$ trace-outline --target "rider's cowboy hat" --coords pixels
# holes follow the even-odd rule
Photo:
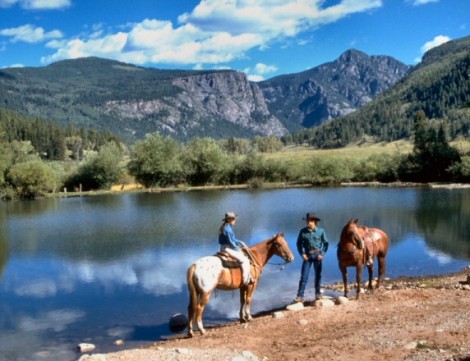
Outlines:
[[[314,219],[312,220],[320,221],[321,219],[317,216],[315,212],[310,212],[306,213],[305,219],[304,217],[303,220],[309,220]]]
[[[234,219],[238,216],[233,212],[228,212],[224,214],[226,215],[225,216],[223,220],[224,221],[231,219]]]

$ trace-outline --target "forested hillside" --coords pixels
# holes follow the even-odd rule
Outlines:
[[[9,143],[29,141],[41,158],[51,160],[81,159],[85,150],[99,150],[101,146],[111,142],[119,143],[119,139],[110,132],[100,132],[93,129],[77,128],[73,126],[62,126],[49,121],[21,115],[11,111],[0,108],[0,141]]]
[[[465,136],[470,135],[470,36],[457,40],[448,42],[426,53],[421,64],[413,69],[408,75],[383,94],[354,113],[337,119],[323,126],[301,131],[284,138],[285,142],[301,143],[306,141],[311,144],[323,148],[340,147],[367,137],[371,137],[376,140],[390,141],[410,137],[412,129],[414,115],[420,110],[424,111],[425,117],[431,121],[442,121],[446,123],[450,137]]]

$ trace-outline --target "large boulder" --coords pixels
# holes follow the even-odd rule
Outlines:
[[[169,323],[169,327],[171,332],[180,332],[184,330],[187,326],[188,324],[188,319],[186,315],[179,313],[177,313],[170,317]]]

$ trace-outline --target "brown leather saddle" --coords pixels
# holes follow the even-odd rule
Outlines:
[[[231,256],[227,253],[223,252],[217,252],[214,256],[218,257],[221,259],[223,267],[231,269],[238,268],[242,267],[241,266],[241,262]]]
[[[364,254],[364,259],[365,263],[370,263],[370,265],[373,261],[375,251],[376,243],[377,240],[380,239],[380,234],[377,233],[370,229],[366,227],[363,227],[365,231],[361,236],[362,239],[364,244],[364,247],[366,251]]]

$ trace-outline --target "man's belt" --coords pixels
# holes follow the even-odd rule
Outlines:
[[[312,249],[308,251],[309,254],[313,254],[318,252],[321,250],[318,248],[316,249]]]

